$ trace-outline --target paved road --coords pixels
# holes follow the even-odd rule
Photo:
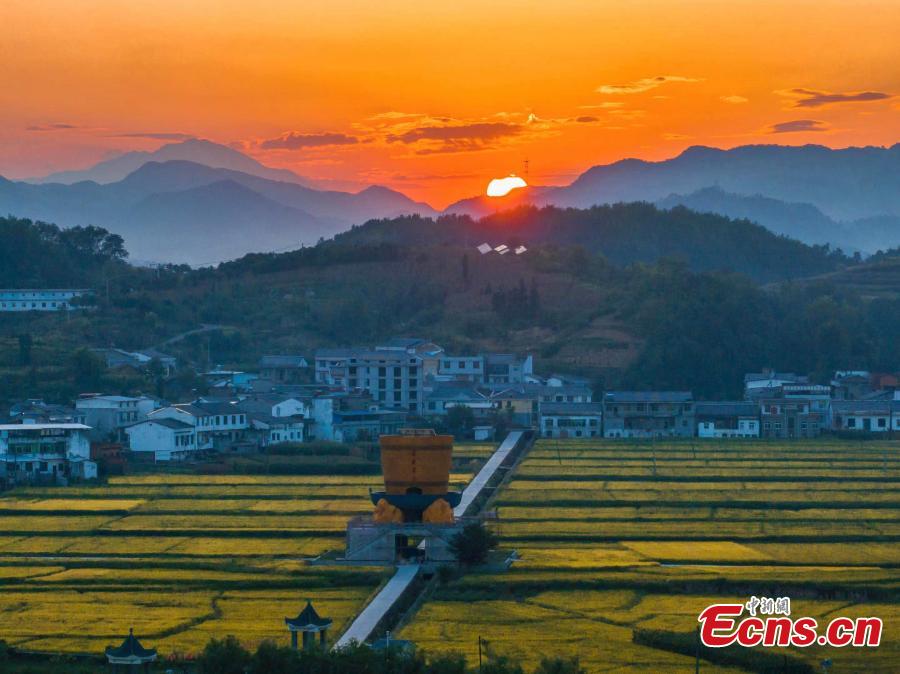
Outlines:
[[[353,640],[362,643],[367,640],[389,610],[413,581],[421,568],[417,564],[399,565],[395,574],[358,616],[336,643],[335,648],[349,645]]]
[[[191,335],[214,331],[221,330],[226,328],[229,326],[208,324],[201,324],[200,327],[176,335],[160,343],[159,347],[163,347],[179,341]]]
[[[477,498],[516,445],[522,435],[522,431],[511,431],[498,448],[491,456],[471,482],[464,489],[460,503],[454,509],[454,516],[458,518],[464,516],[467,510]]]

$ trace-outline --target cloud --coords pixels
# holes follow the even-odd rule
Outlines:
[[[819,120],[803,119],[773,124],[769,127],[767,132],[771,134],[802,132],[821,132],[829,130],[829,125],[824,122]]]
[[[52,123],[46,124],[33,125],[26,127],[26,131],[35,132],[57,131],[62,130],[70,130],[84,128],[77,125],[66,123]]]
[[[298,150],[313,147],[344,145],[352,145],[361,142],[358,137],[340,133],[327,132],[317,133],[306,133],[288,132],[279,137],[260,141],[258,147],[265,150],[279,149],[288,150]]]
[[[592,123],[600,121],[598,117],[592,116],[579,116],[575,118],[575,122],[580,123]]]
[[[521,134],[524,128],[523,124],[504,122],[475,122],[459,124],[419,126],[400,133],[390,133],[384,138],[389,144],[396,143],[419,146],[415,150],[417,154],[429,154],[476,151],[492,148],[497,141]],[[537,118],[529,117],[525,124],[532,124]]]
[[[726,96],[720,96],[720,100],[726,103],[733,104],[743,104],[749,102],[748,98],[738,95],[728,95]]]
[[[577,106],[580,109],[607,109],[618,108],[624,106],[624,102],[618,101],[607,101],[598,104],[582,105]]]
[[[683,140],[691,138],[692,136],[684,134],[678,133],[664,133],[662,136],[664,140],[668,140],[672,141]]]
[[[113,134],[109,137],[124,138],[140,138],[160,140],[187,140],[197,138],[194,134],[174,132],[131,132],[129,133],[123,133]]]
[[[851,93],[841,93],[813,90],[801,88],[795,88],[789,90],[776,92],[781,95],[796,98],[793,108],[814,108],[841,103],[868,102],[884,100],[892,98],[894,94],[872,91],[867,91]]]
[[[656,88],[664,84],[674,82],[680,82],[689,83],[702,81],[700,79],[681,76],[665,75],[639,79],[623,84],[610,84],[602,85],[596,89],[596,92],[603,94],[633,94],[642,93]]]

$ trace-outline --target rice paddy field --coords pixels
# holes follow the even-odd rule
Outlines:
[[[787,656],[808,661],[818,672],[820,660],[831,658],[833,672],[894,672],[900,670],[900,603],[900,443],[821,441],[782,443],[740,441],[634,442],[592,440],[538,441],[494,501],[503,548],[516,550],[520,559],[504,574],[470,574],[439,587],[399,634],[427,650],[460,650],[475,662],[479,635],[494,653],[516,656],[532,667],[542,654],[578,654],[589,672],[693,672],[694,658],[631,642],[636,627],[689,634],[696,629],[698,614],[711,603],[745,601],[751,596],[791,596],[793,617],[878,616],[885,621],[881,647],[872,649],[813,647],[786,651]],[[703,662],[700,671],[738,671]]]
[[[153,474],[112,478],[103,486],[18,488],[0,497],[0,638],[11,645],[37,651],[100,654],[107,645],[118,644],[131,626],[146,644],[159,649],[162,655],[198,653],[212,636],[237,635],[249,648],[266,638],[289,644],[283,618],[296,615],[310,598],[320,613],[333,619],[335,639],[389,574],[388,569],[310,565],[308,561],[331,550],[342,550],[347,518],[371,511],[367,487],[379,485],[380,476],[205,476]],[[470,474],[457,474],[453,482],[466,483]]]

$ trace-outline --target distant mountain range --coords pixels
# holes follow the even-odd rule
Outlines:
[[[64,226],[96,224],[124,236],[134,260],[203,264],[239,257],[249,252],[263,252],[314,244],[319,238],[331,236],[371,217],[392,217],[406,213],[436,214],[433,209],[386,188],[374,186],[357,193],[316,190],[293,182],[277,181],[239,171],[211,167],[193,162],[175,160],[163,162],[148,161],[119,181],[105,184],[89,181],[71,184],[14,182],[0,178],[0,212],[52,222]]]
[[[605,203],[645,201],[668,207],[680,203],[693,209],[750,219],[772,230],[808,243],[827,243],[847,249],[871,252],[900,244],[900,143],[889,148],[869,147],[834,150],[814,145],[795,147],[772,145],[743,146],[728,150],[696,146],[671,159],[657,162],[628,159],[589,169],[568,186],[522,188],[497,201],[480,197],[458,201],[446,211],[480,217],[511,205],[526,203],[582,208]]]
[[[97,224],[125,236],[135,259],[199,263],[313,243],[371,219],[390,218],[403,214],[438,215],[432,208],[387,188],[374,186],[357,193],[317,190],[291,171],[269,168],[237,150],[205,140],[194,139],[166,145],[153,152],[131,152],[82,171],[63,172],[28,181],[13,182],[0,178],[0,213],[55,222],[63,226]],[[830,244],[848,251],[872,252],[900,245],[900,146],[887,148],[869,147],[834,150],[820,146],[791,147],[772,145],[743,146],[729,150],[693,146],[670,160],[652,162],[633,159],[592,167],[567,187],[523,187],[501,198],[478,196],[453,203],[443,213],[478,218],[526,204],[584,208],[599,204],[645,201],[667,208],[682,204],[694,210],[753,220],[774,232],[811,244]]]
[[[26,181],[41,184],[52,183],[71,184],[84,181],[90,181],[105,184],[119,181],[149,162],[186,161],[202,164],[209,167],[229,169],[272,180],[308,184],[307,180],[286,169],[276,169],[265,166],[254,159],[230,147],[202,139],[188,139],[188,140],[166,144],[154,151],[132,151],[99,163],[88,169],[58,172],[39,178],[30,179]]]

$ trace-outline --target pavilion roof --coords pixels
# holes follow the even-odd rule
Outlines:
[[[308,599],[305,607],[296,618],[285,618],[285,623],[291,628],[298,630],[318,631],[329,627],[332,623],[331,618],[324,618],[320,617]]]
[[[128,660],[144,662],[150,661],[155,659],[157,654],[157,649],[147,649],[142,646],[138,639],[133,635],[133,628],[129,630],[129,634],[118,648],[111,647],[107,647],[105,653],[108,658],[116,660]]]

